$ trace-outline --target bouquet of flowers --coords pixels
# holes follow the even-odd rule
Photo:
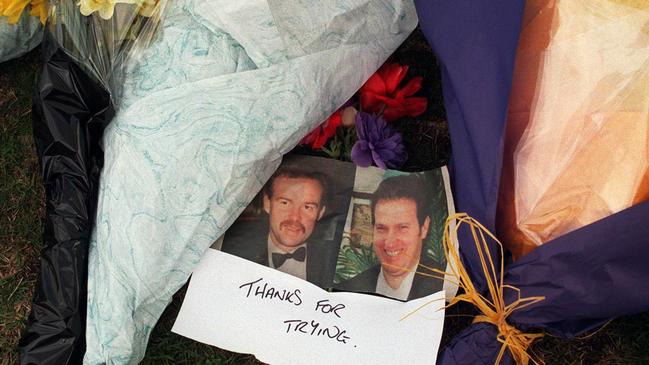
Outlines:
[[[23,363],[80,363],[83,357],[85,348],[86,291],[88,246],[96,209],[99,174],[103,166],[103,131],[114,115],[114,106],[119,104],[125,71],[130,63],[135,61],[152,37],[163,10],[162,6],[147,8],[142,4],[122,4],[92,8],[93,2],[78,3],[61,0],[53,3],[49,10],[43,50],[45,61],[35,95],[32,115],[35,141],[41,167],[47,202],[40,270],[27,330],[18,346]]]
[[[312,5],[298,0],[243,3],[226,0],[183,0],[172,2],[130,1],[118,2],[81,1],[79,5],[62,1],[55,4],[47,30],[46,61],[34,106],[36,142],[42,165],[48,205],[41,272],[29,329],[20,345],[23,362],[38,362],[40,353],[62,362],[97,364],[135,363],[143,357],[150,331],[175,293],[186,281],[205,250],[227,229],[279,164],[281,156],[297,144],[302,137],[349,99],[417,25],[414,5],[411,0],[364,1],[339,0]]]
[[[646,287],[649,234],[649,204],[646,200],[647,73],[649,38],[644,27],[649,19],[647,2],[627,1],[580,2],[570,0],[514,2],[473,1],[470,5],[418,2],[421,25],[442,64],[445,102],[453,146],[452,181],[458,211],[466,212],[477,219],[458,218],[467,224],[458,233],[463,269],[455,273],[466,293],[454,300],[475,303],[481,312],[472,325],[453,339],[438,360],[444,364],[534,363],[527,351],[528,346],[544,332],[570,338],[602,325],[611,318],[649,310],[649,294],[637,288]],[[505,246],[511,248],[516,262],[504,254],[495,237],[497,221]],[[625,173],[610,175],[621,168]],[[521,23],[524,29],[519,42]]]
[[[41,42],[42,34],[42,26],[45,22],[48,12],[48,2],[44,0],[0,0],[0,62],[2,62],[18,57],[28,52],[35,47]]]
[[[384,64],[362,87],[357,94],[319,126],[302,139],[300,144],[308,146],[314,150],[320,150],[333,158],[354,162],[361,167],[374,165],[385,169],[402,167],[408,156],[400,133],[388,124],[405,116],[416,117],[425,112],[427,107],[427,98],[412,96],[421,89],[422,77],[418,76],[409,80],[405,85],[401,85],[410,67],[394,63]]]

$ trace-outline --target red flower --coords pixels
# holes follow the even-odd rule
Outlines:
[[[309,145],[313,149],[321,149],[325,144],[335,133],[337,128],[341,125],[342,121],[342,111],[338,110],[333,114],[324,122],[319,126],[312,131],[306,136],[301,140],[300,144],[305,145]]]
[[[386,64],[375,73],[369,79],[360,89],[360,101],[363,112],[378,113],[383,112],[383,117],[388,121],[393,121],[404,116],[418,116],[425,112],[427,108],[427,99],[423,97],[410,97],[421,89],[422,77],[419,76],[412,79],[403,87],[399,89],[397,88],[406,75],[408,70],[408,66],[402,66],[398,64]]]

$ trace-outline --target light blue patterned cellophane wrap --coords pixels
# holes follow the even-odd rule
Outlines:
[[[348,100],[416,26],[417,20],[412,0],[183,0],[170,3],[157,39],[127,73],[117,115],[104,133],[105,163],[101,178],[95,231],[90,246],[88,288],[87,347],[84,364],[135,364],[143,358],[150,333],[173,294],[185,283],[204,252],[228,227],[253,198],[281,161],[282,156],[294,147],[302,137]]]
[[[27,11],[24,11],[17,24],[8,24],[6,17],[0,17],[0,63],[15,58],[20,57],[36,47],[41,42],[43,34],[43,28],[38,17],[33,17],[29,15]]]

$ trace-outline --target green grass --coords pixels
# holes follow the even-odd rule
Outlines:
[[[38,270],[38,260],[41,238],[40,222],[44,213],[42,188],[31,128],[31,97],[38,63],[37,54],[33,53],[25,58],[12,62],[0,64],[0,364],[13,364],[18,359],[14,350],[30,310],[34,284]]]
[[[31,128],[31,97],[38,66],[38,50],[20,59],[0,64],[0,334],[0,365],[17,363],[16,345],[26,323],[39,264],[38,256],[41,243],[41,220],[44,214],[43,195]],[[607,364],[649,364],[649,312],[615,320],[586,339],[561,340],[547,336],[534,345],[534,351],[548,364]],[[258,364],[252,356],[231,353],[184,338],[170,332],[184,294],[181,290],[166,310],[151,336],[143,364]],[[405,121],[401,128],[416,128],[416,132],[405,140],[419,148],[427,150],[408,163],[418,166],[432,167],[447,158],[449,153],[447,132],[444,122],[439,117],[442,111],[435,104],[429,111],[424,122]],[[424,52],[425,48],[420,35],[415,35],[413,41],[406,43],[395,58],[400,62],[417,64],[412,68],[420,68],[428,62],[435,62]],[[470,323],[472,310],[468,305],[449,309],[443,343]],[[440,104],[439,85],[430,84],[426,90],[434,94],[433,103]],[[428,80],[437,80],[431,74]]]
[[[633,316],[629,316],[618,319],[591,333],[569,341],[547,336],[535,346],[535,351],[549,364],[599,364],[614,365],[649,364],[649,313],[643,313]]]

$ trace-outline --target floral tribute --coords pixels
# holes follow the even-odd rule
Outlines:
[[[155,10],[159,0],[79,0],[77,4],[81,13],[86,17],[96,12],[102,19],[107,20],[112,18],[114,14],[116,5],[120,3],[125,4],[131,4],[138,7],[138,14],[145,17],[151,17]],[[24,11],[29,7],[29,15],[39,17],[41,21],[44,25],[48,14],[48,0],[0,0],[0,17],[7,17],[8,24],[17,24]]]
[[[302,139],[301,144],[307,145],[313,149],[317,150],[323,148],[325,144],[330,138],[334,136],[338,127],[342,125],[342,113],[343,111],[339,109],[339,110],[333,113],[328,119]]]
[[[0,0],[0,17],[7,17],[8,23],[11,24],[17,24],[25,9],[29,8],[29,15],[39,17],[42,24],[44,24],[47,17],[47,0]]]
[[[116,4],[120,3],[136,5],[139,9],[139,15],[150,17],[155,9],[155,8],[159,0],[79,0],[80,11],[83,15],[88,16],[95,12],[97,12],[101,18],[107,20],[112,18]]]
[[[408,157],[401,135],[390,124],[405,117],[417,117],[426,111],[428,104],[427,98],[412,96],[422,88],[422,76],[413,77],[402,85],[409,71],[409,66],[392,63],[383,66],[362,86],[356,96],[333,114],[329,118],[303,138],[300,144],[317,151],[321,151],[332,158],[348,161],[353,161],[358,165],[364,167],[373,165],[383,168],[398,169],[404,165]]]
[[[383,169],[400,167],[407,161],[407,154],[402,142],[402,136],[389,127],[385,119],[382,115],[358,112],[356,116],[356,130],[358,138],[351,151],[352,160],[358,165],[362,167],[367,167],[373,164]]]
[[[427,107],[427,99],[424,97],[411,97],[421,89],[422,77],[418,76],[413,78],[402,87],[398,87],[407,74],[409,67],[396,64],[385,65],[369,78],[359,91],[361,104],[366,112],[381,113],[387,121],[394,121],[405,116],[410,116],[414,117],[420,115],[426,111]]]

